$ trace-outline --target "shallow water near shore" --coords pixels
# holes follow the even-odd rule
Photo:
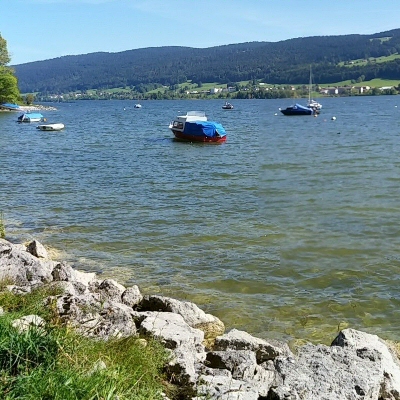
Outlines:
[[[40,132],[34,124],[17,124],[18,113],[0,113],[0,209],[4,214],[7,240],[18,242],[35,238],[57,250],[60,258],[83,270],[93,271],[127,285],[138,284],[143,293],[155,293],[195,302],[204,310],[221,318],[228,328],[243,329],[259,337],[293,340],[298,339],[329,343],[341,328],[349,327],[377,334],[384,338],[400,340],[400,296],[398,288],[400,273],[399,185],[400,181],[400,96],[394,96],[321,99],[324,108],[318,117],[284,117],[277,109],[291,104],[291,100],[236,100],[233,110],[222,110],[223,100],[177,101],[145,101],[140,109],[134,109],[135,101],[84,101],[54,104],[58,110],[42,112],[49,123],[62,122],[66,127],[62,132]],[[222,123],[228,134],[227,143],[219,145],[209,145],[175,142],[167,125],[177,114],[192,110],[205,111],[209,119]]]

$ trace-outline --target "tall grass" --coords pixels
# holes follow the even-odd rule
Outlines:
[[[0,398],[7,400],[49,399],[56,400],[134,400],[151,400],[162,399],[162,392],[168,390],[162,371],[168,359],[165,349],[157,341],[148,341],[146,347],[135,337],[109,341],[95,340],[83,337],[66,327],[59,325],[51,309],[44,309],[42,299],[48,295],[48,291],[37,290],[31,294],[23,296],[14,295],[8,292],[0,292],[0,303],[6,312],[0,318]],[[32,313],[34,310],[47,320],[46,327],[32,327],[23,333],[12,326],[12,322],[16,317]]]
[[[3,216],[3,212],[0,211],[0,238],[5,238],[5,226]]]

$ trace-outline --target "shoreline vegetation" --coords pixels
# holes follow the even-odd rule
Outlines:
[[[116,92],[115,94],[105,93],[95,95],[89,91],[85,94],[77,93],[64,95],[38,96],[37,101],[45,103],[64,103],[88,100],[131,100],[135,101],[158,100],[237,100],[260,99],[268,100],[269,99],[287,99],[296,102],[302,99],[308,99],[306,94],[299,95],[294,92],[283,95],[275,92],[275,94],[271,93],[267,96],[254,92],[248,92],[241,96],[239,92],[235,94],[215,95],[211,95],[208,91],[194,95],[187,94],[183,96],[171,97],[168,95],[164,95],[158,92],[156,96],[151,95],[147,96],[124,96]],[[343,91],[340,93],[328,95],[322,95],[315,92],[311,94],[313,99],[319,99],[337,97],[369,96],[390,95],[397,95],[400,91],[400,83],[397,88],[399,92],[393,87],[381,88],[376,87],[366,91],[362,92]],[[19,108],[13,110],[0,107],[0,112],[20,112],[43,111],[52,111],[57,110],[57,107],[43,104],[18,104]]]
[[[227,100],[250,99],[308,99],[308,89],[305,85],[297,86],[286,85],[278,86],[246,85],[245,87],[235,88],[207,85],[192,90],[185,86],[176,89],[164,88],[165,87],[145,92],[137,92],[124,88],[118,88],[106,90],[89,90],[63,94],[61,95],[44,95],[38,93],[34,95],[36,101],[45,102],[68,102],[82,100],[132,100],[136,101],[157,100],[197,100],[212,99]],[[397,86],[392,85],[386,86],[368,86],[367,82],[364,86],[359,86],[349,85],[328,87],[320,91],[314,89],[310,95],[314,98],[320,98],[360,96],[398,95],[400,91],[400,80]]]
[[[127,87],[107,89],[92,89],[60,94],[26,93],[21,95],[25,103],[19,102],[21,108],[13,111],[48,110],[52,108],[39,108],[44,106],[33,105],[33,102],[48,103],[54,103],[73,102],[81,100],[131,100],[135,101],[158,100],[206,100],[215,99],[228,101],[243,99],[289,99],[295,102],[309,97],[317,99],[340,97],[394,95],[400,94],[400,81],[376,79],[355,84],[349,81],[345,81],[322,86],[314,84],[310,94],[308,85],[304,84],[292,85],[271,85],[260,82],[248,81],[240,82],[232,86],[215,83],[204,83],[199,86],[190,82],[169,86],[158,85],[155,89],[151,87],[140,91]],[[5,111],[0,106],[0,111]]]
[[[88,89],[58,94],[46,93],[28,93],[21,95],[26,99],[42,102],[68,102],[80,100],[132,100],[136,101],[155,100],[184,100],[207,99],[233,100],[240,99],[306,99],[310,96],[316,98],[363,96],[396,95],[400,93],[400,80],[372,79],[374,80],[355,83],[348,81],[343,81],[324,85],[312,84],[311,94],[309,84],[279,84],[273,85],[257,81],[245,81],[228,84],[222,84],[214,82],[195,84],[190,81],[170,86],[156,85],[148,85],[139,89],[128,87],[119,87],[107,89]]]
[[[116,399],[204,400],[208,399],[233,400],[282,400],[286,399],[325,400],[349,399],[392,400],[400,399],[400,344],[385,341],[374,335],[352,329],[341,330],[330,346],[305,343],[292,350],[285,342],[260,339],[233,328],[227,332],[223,322],[211,314],[207,314],[193,303],[163,296],[142,294],[138,286],[125,287],[112,279],[99,279],[95,273],[82,272],[64,262],[54,261],[49,256],[50,252],[37,239],[25,244],[15,244],[0,238],[0,363],[1,367],[0,392],[5,399],[28,398],[50,398],[58,400],[70,400],[78,398],[84,400]]]

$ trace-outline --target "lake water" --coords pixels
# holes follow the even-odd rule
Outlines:
[[[340,329],[350,327],[377,334],[385,338],[399,340],[400,324],[400,96],[322,98],[323,110],[318,117],[286,117],[277,108],[291,105],[291,100],[233,100],[234,110],[222,110],[223,100],[185,101],[146,101],[136,110],[132,101],[85,101],[55,104],[57,111],[42,112],[49,122],[63,122],[67,128],[61,132],[40,132],[34,124],[18,124],[16,113],[0,113],[0,211],[4,212],[7,240],[21,242],[35,238],[58,251],[58,258],[66,260],[77,268],[98,273],[100,278],[111,277],[126,285],[138,284],[143,293],[164,295],[195,302],[204,310],[221,318],[228,328],[243,329],[259,337],[330,343]],[[205,111],[209,118],[222,123],[229,135],[226,144],[210,145],[175,142],[167,125],[176,115],[191,110]]]

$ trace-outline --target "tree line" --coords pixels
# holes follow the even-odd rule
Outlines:
[[[7,47],[7,43],[5,39],[0,35],[0,104],[7,103],[12,103],[14,104],[22,100],[19,90],[18,85],[17,79],[12,68],[8,66],[11,60]]]

